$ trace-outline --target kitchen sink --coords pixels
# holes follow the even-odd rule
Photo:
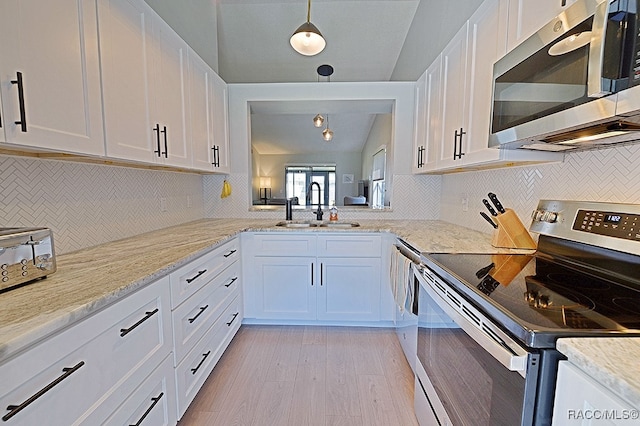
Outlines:
[[[348,228],[359,227],[360,225],[359,223],[355,222],[324,222],[319,225],[320,227],[339,228]]]
[[[330,228],[349,228],[358,227],[361,225],[356,222],[338,222],[324,221],[302,220],[289,220],[285,221],[277,222],[276,226],[280,227],[293,228],[325,227]]]
[[[277,223],[276,226],[290,228],[300,228],[315,227],[317,226],[321,223],[317,221],[292,221],[288,220],[286,221],[282,221]]]

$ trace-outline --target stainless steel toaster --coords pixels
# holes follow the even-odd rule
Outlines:
[[[54,251],[53,236],[50,228],[0,228],[0,292],[4,292],[15,287],[46,276],[56,271],[56,260]]]

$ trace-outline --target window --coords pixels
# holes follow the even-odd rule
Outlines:
[[[330,205],[335,203],[336,197],[336,169],[335,165],[327,166],[306,166],[285,166],[286,198],[298,197],[300,205],[310,205],[317,202],[318,197],[315,193],[316,187],[310,194],[307,191],[312,182],[317,182],[320,187],[320,198],[323,205]],[[307,195],[313,196],[307,200]]]

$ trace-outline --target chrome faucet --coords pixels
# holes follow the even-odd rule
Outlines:
[[[312,189],[314,185],[317,186],[318,192],[318,207],[316,211],[313,213],[316,215],[316,219],[318,220],[322,220],[323,214],[323,212],[321,208],[321,190],[320,186],[318,182],[311,182],[308,189],[307,190],[309,194],[308,198],[311,203],[312,199]]]

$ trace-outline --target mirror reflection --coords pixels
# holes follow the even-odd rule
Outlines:
[[[251,102],[250,109],[252,196],[254,206],[273,206],[284,205],[286,199],[291,198],[298,209],[317,205],[319,200],[323,206],[344,206],[364,208],[381,208],[391,206],[387,196],[390,192],[391,160],[386,156],[391,149],[393,116],[392,112],[393,100],[363,101],[329,101],[305,103],[295,101],[271,102]]]

